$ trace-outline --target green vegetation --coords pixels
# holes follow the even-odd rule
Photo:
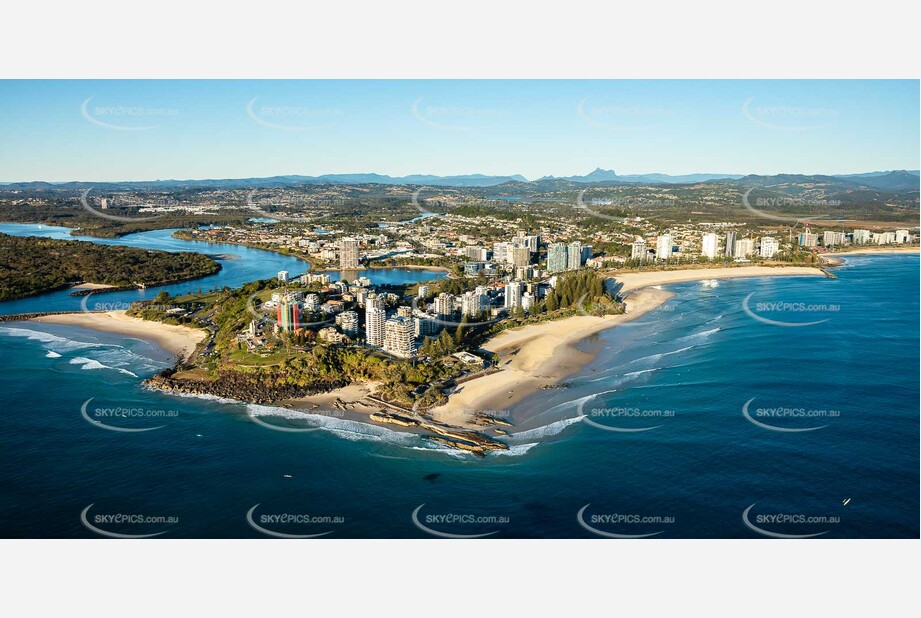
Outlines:
[[[0,197],[0,220],[7,222],[24,223],[36,223],[73,228],[72,235],[79,235],[104,238],[115,238],[133,233],[160,229],[191,228],[212,224],[242,224],[253,214],[249,212],[229,211],[212,215],[170,214],[161,214],[152,219],[132,208],[109,208],[104,213],[116,216],[139,219],[132,221],[124,221],[112,220],[94,215],[72,200],[59,200],[51,199],[39,203],[27,204],[4,204]]]
[[[443,389],[471,369],[450,356],[461,350],[476,351],[486,339],[506,328],[578,315],[601,315],[622,312],[623,308],[605,289],[604,280],[596,271],[584,270],[560,275],[555,288],[527,314],[519,308],[500,322],[465,318],[458,324],[422,341],[418,351],[420,360],[414,361],[395,358],[374,349],[358,345],[331,345],[317,339],[314,330],[307,329],[275,335],[267,332],[264,342],[252,348],[237,337],[255,317],[249,306],[259,315],[259,307],[278,287],[277,280],[269,279],[249,283],[237,290],[228,289],[171,298],[163,292],[151,303],[137,303],[131,314],[149,319],[189,324],[211,330],[213,337],[208,353],[199,355],[193,367],[184,367],[170,385],[248,401],[269,402],[326,391],[352,383],[378,382],[378,395],[390,401],[408,406],[420,405],[427,407],[444,401]],[[464,280],[442,280],[438,283],[446,289],[462,291],[479,283],[476,279]],[[180,314],[170,310],[177,307],[186,310]]]
[[[208,392],[249,401],[272,401],[326,391],[355,382],[378,382],[380,395],[390,400],[410,405],[418,398],[428,402],[437,401],[442,394],[431,385],[452,376],[452,370],[440,361],[418,363],[389,357],[374,349],[357,346],[330,345],[316,340],[314,331],[308,330],[268,337],[265,346],[256,352],[238,342],[237,337],[255,317],[248,308],[251,303],[255,311],[279,286],[275,279],[267,279],[249,283],[237,290],[226,288],[219,291],[170,298],[165,292],[149,303],[137,303],[131,310],[132,315],[154,320],[209,328],[213,334],[213,349],[209,355],[199,357],[194,368],[183,368],[182,375],[188,375],[188,369],[196,369],[197,380]],[[179,318],[166,313],[173,308],[184,308],[187,312]]]
[[[175,253],[117,246],[110,246],[87,242],[29,237],[17,237],[0,234],[0,300],[8,300],[42,293],[75,283],[88,282],[117,286],[129,286],[140,284],[147,286],[189,280],[213,274],[220,270],[220,265],[209,257],[196,253]]]

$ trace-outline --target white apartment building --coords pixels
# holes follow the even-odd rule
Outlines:
[[[320,300],[318,294],[307,294],[304,298],[304,309],[310,312],[315,312],[319,310],[320,304]]]
[[[345,334],[351,337],[357,336],[359,328],[359,317],[357,312],[353,311],[343,311],[336,316],[335,321],[342,331]]]
[[[392,354],[404,358],[411,358],[414,354],[414,339],[415,331],[414,324],[411,318],[403,317],[396,317],[386,320],[385,324],[384,349]]]
[[[344,238],[339,240],[339,246],[340,268],[353,270],[359,268],[359,254],[358,250],[359,244],[359,240],[352,238]]]
[[[479,316],[483,311],[485,303],[485,297],[473,291],[467,291],[461,298],[461,307],[462,315],[466,316],[475,317]]]
[[[386,310],[386,304],[383,297],[372,291],[367,293],[364,297],[364,305],[366,309],[379,309]]]
[[[366,309],[366,342],[370,345],[378,347],[383,346],[385,333],[386,313],[385,309],[374,307],[370,307]]]
[[[846,236],[844,232],[825,231],[823,234],[823,246],[828,247],[833,246],[837,246],[845,244]]]
[[[527,246],[530,252],[534,253],[538,252],[540,236],[536,235],[520,235],[514,239],[514,244]]]
[[[441,293],[435,298],[434,305],[434,312],[439,319],[445,319],[451,316],[454,312],[455,299],[454,295],[447,293]]]
[[[707,258],[715,258],[718,250],[718,236],[714,233],[707,233],[702,236],[701,255]]]
[[[279,282],[287,282],[289,279],[289,271],[283,270],[284,271],[279,271],[277,274],[277,278]]]
[[[647,257],[647,244],[643,238],[637,237],[632,245],[631,255],[631,259],[636,259],[644,262]]]
[[[568,245],[567,252],[567,270],[577,270],[581,268],[583,261],[583,246],[581,242],[577,241],[573,241]]]
[[[484,247],[473,246],[469,246],[464,249],[465,256],[470,260],[473,261],[485,262],[487,259],[488,250]]]
[[[527,312],[534,304],[535,300],[530,292],[523,292],[521,299],[521,306],[523,310]]]
[[[882,232],[880,233],[875,233],[871,235],[871,241],[872,243],[881,245],[888,244],[895,242],[895,232]]]
[[[493,260],[498,263],[507,263],[511,262],[511,249],[513,244],[509,242],[497,242],[493,244]]]
[[[326,274],[308,274],[301,275],[300,279],[300,283],[305,286],[310,285],[316,283],[323,285],[328,285],[330,282],[330,276]]]
[[[800,246],[805,247],[816,247],[818,243],[818,235],[807,231],[800,234],[798,240]]]
[[[752,238],[737,239],[734,245],[733,256],[736,258],[744,258],[750,256],[754,251],[754,242]]]
[[[522,282],[518,281],[509,281],[505,287],[505,301],[504,306],[508,309],[519,307],[521,306],[522,292]]]
[[[762,237],[760,244],[760,256],[766,258],[771,258],[779,251],[779,243],[775,237]]]
[[[656,249],[656,259],[662,260],[667,259],[671,256],[673,243],[672,236],[666,233],[659,236],[657,240]]]
[[[867,244],[870,240],[870,231],[865,229],[855,229],[852,236],[854,244]]]

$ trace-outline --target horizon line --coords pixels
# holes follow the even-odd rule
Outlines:
[[[100,184],[159,182],[194,182],[246,180],[251,179],[260,180],[289,177],[315,178],[320,179],[330,176],[361,175],[373,175],[384,176],[395,179],[401,179],[410,176],[429,176],[440,179],[460,177],[508,178],[519,176],[529,183],[545,179],[566,179],[580,174],[574,174],[567,176],[546,175],[530,179],[521,174],[490,174],[479,172],[438,175],[430,173],[419,172],[400,175],[395,175],[377,172],[327,172],[317,175],[297,173],[260,176],[193,178],[179,179],[175,178],[103,180],[26,180],[0,181],[0,186],[30,183],[44,183],[58,185],[73,183]],[[707,175],[720,177],[741,176],[778,176],[785,175],[841,177],[868,174],[884,174],[896,172],[903,172],[915,174],[921,173],[920,169],[902,168],[884,169],[859,172],[826,173],[818,172],[809,173],[797,172],[757,173],[758,172],[740,173],[689,172],[685,173],[641,172],[619,173],[598,167],[587,174],[580,175],[585,176],[599,170],[613,173],[619,177],[660,175],[674,177],[701,175]]]

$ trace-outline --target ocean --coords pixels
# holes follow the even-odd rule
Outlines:
[[[919,259],[917,255],[849,256],[835,278],[787,277],[707,281],[666,286],[676,297],[636,321],[595,335],[579,346],[598,355],[560,388],[535,394],[510,409],[509,450],[482,458],[441,447],[395,428],[199,397],[179,397],[142,389],[139,381],[172,364],[171,356],[146,341],[68,326],[16,322],[0,324],[0,354],[6,362],[1,377],[0,536],[11,538],[82,538],[152,536],[159,538],[456,538],[916,538],[919,534]],[[298,274],[305,264],[287,257],[231,245],[203,245],[169,238],[167,230],[106,242],[234,255],[213,278],[167,287],[175,292],[240,283],[285,269]],[[81,299],[59,292],[0,305],[2,313],[78,308]],[[434,273],[395,270],[369,273],[392,282],[433,278]],[[2,233],[67,235],[57,228],[4,224]],[[157,294],[153,290],[92,296],[108,304]]]

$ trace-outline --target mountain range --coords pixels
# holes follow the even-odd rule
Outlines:
[[[889,191],[910,191],[919,189],[919,170],[900,170],[841,175],[807,175],[785,174],[768,176],[754,175],[701,173],[682,175],[672,175],[655,173],[645,174],[617,175],[615,171],[598,168],[586,175],[562,177],[547,176],[531,181],[521,175],[498,176],[478,174],[443,176],[419,174],[397,177],[373,173],[329,174],[317,176],[287,175],[261,178],[103,182],[89,182],[75,181],[59,183],[36,181],[0,184],[4,189],[41,190],[82,189],[93,187],[101,189],[159,191],[171,189],[211,189],[278,188],[310,184],[332,184],[347,185],[366,184],[448,186],[453,187],[494,187],[500,185],[521,183],[532,187],[549,189],[586,184],[609,186],[624,184],[694,184],[710,182],[739,182],[755,185],[778,184],[784,182],[803,183],[813,179],[820,182],[837,181],[854,186]]]

